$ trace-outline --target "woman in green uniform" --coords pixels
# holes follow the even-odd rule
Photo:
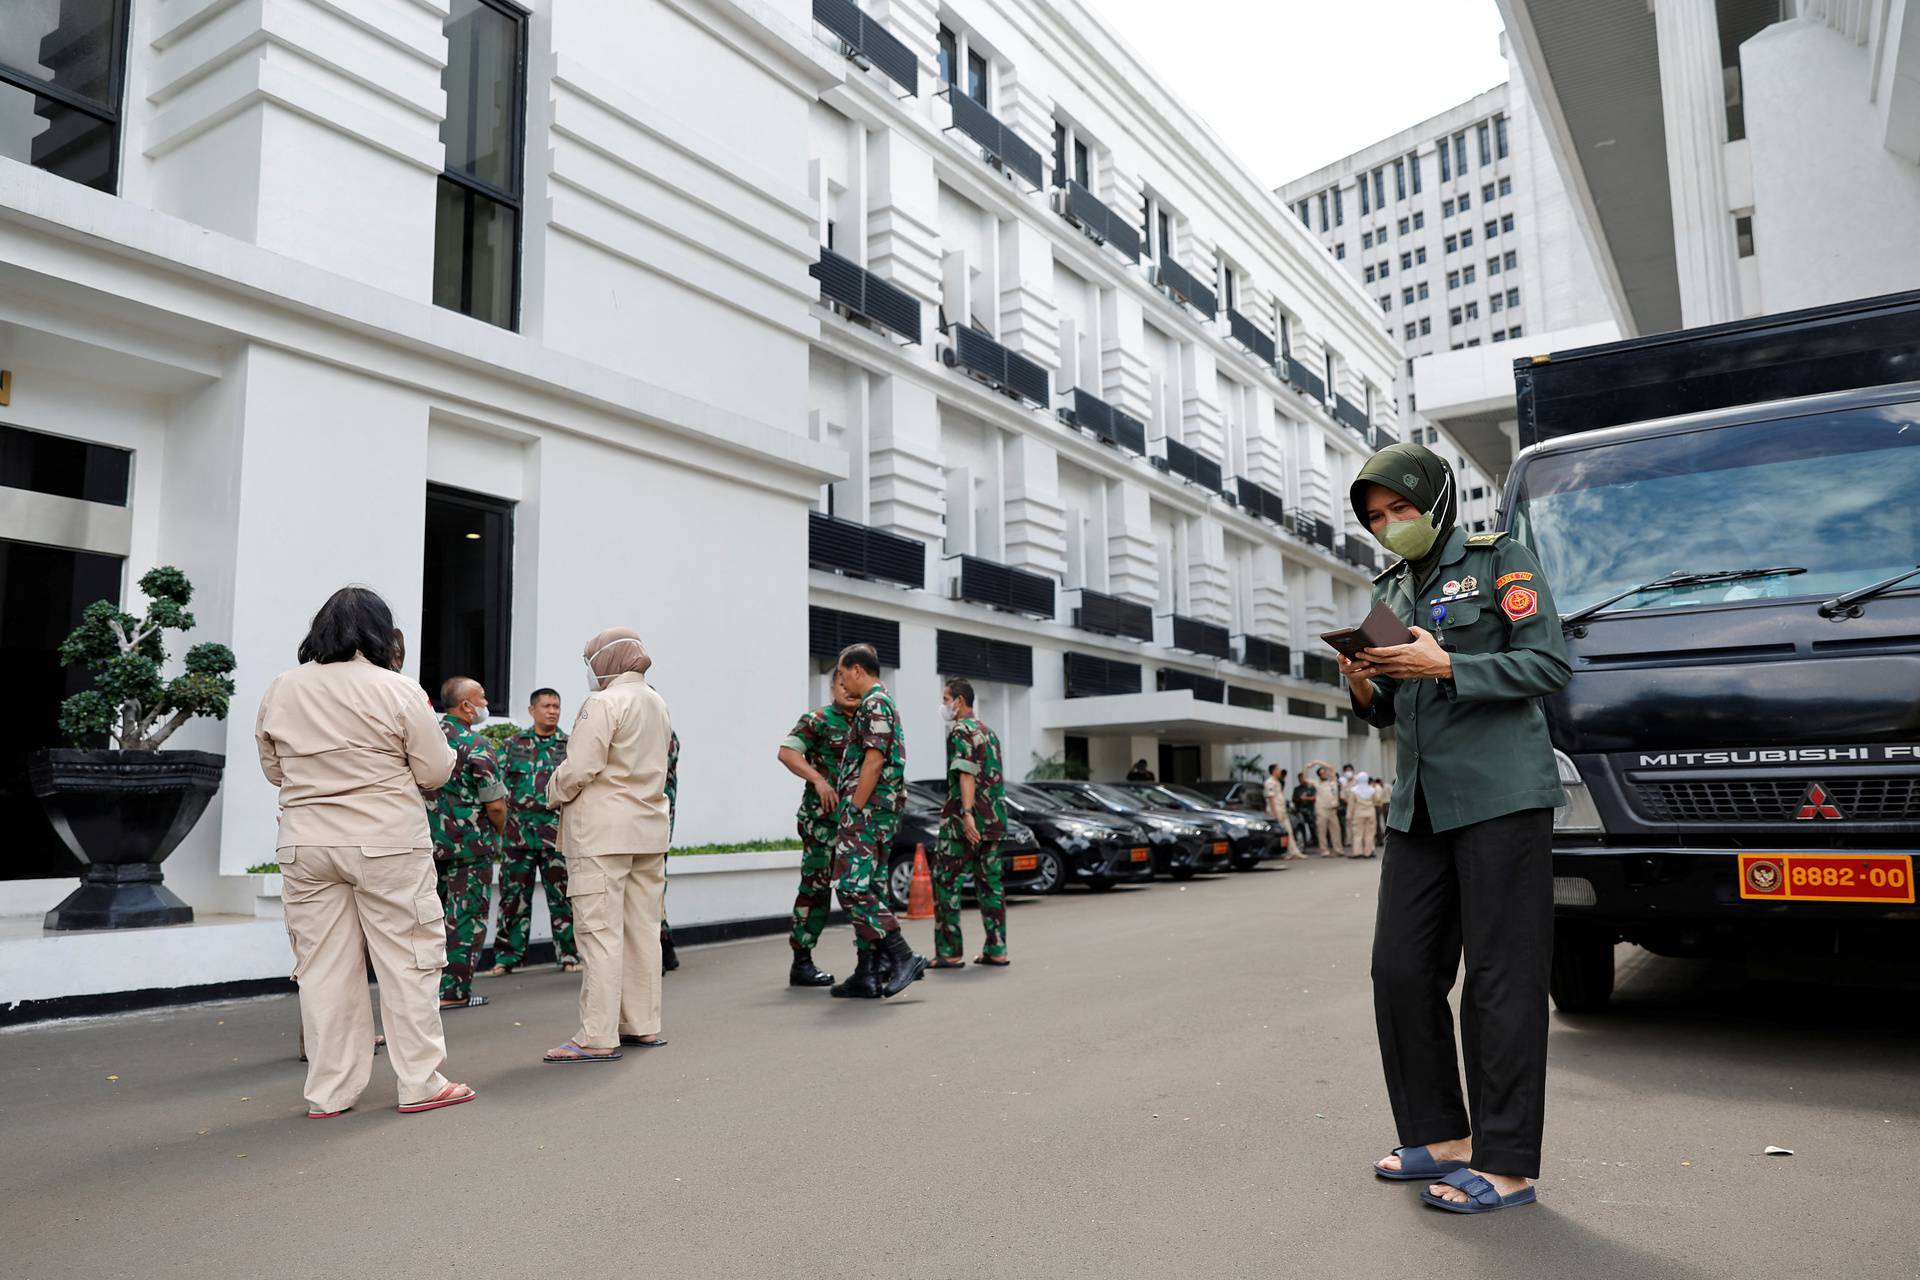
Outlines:
[[[1545,575],[1531,550],[1499,533],[1470,535],[1456,526],[1456,489],[1449,464],[1420,445],[1397,444],[1372,456],[1350,489],[1355,514],[1397,559],[1375,580],[1374,592],[1413,630],[1414,642],[1339,659],[1358,716],[1396,733],[1398,766],[1388,817],[1372,963],[1377,1029],[1400,1147],[1373,1167],[1380,1178],[1429,1183],[1422,1199],[1439,1208],[1470,1214],[1532,1202],[1539,1169],[1546,1067],[1548,986],[1552,930],[1551,810],[1565,802],[1538,698],[1561,689],[1570,675],[1567,653]],[[1448,994],[1465,950],[1466,974],[1461,1010],[1468,1103],[1463,1100]]]

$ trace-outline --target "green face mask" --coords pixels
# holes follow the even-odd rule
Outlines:
[[[1408,561],[1418,561],[1430,551],[1438,537],[1438,529],[1428,516],[1423,515],[1412,519],[1389,523],[1376,535],[1376,539],[1390,552]]]

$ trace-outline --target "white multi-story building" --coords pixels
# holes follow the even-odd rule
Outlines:
[[[249,904],[244,868],[272,858],[275,796],[252,766],[251,711],[330,590],[371,584],[393,603],[422,683],[477,675],[504,716],[543,684],[576,695],[582,642],[601,626],[634,625],[647,637],[684,746],[679,839],[696,844],[787,832],[796,790],[772,752],[844,642],[876,641],[903,706],[914,775],[942,771],[937,677],[973,676],[1017,777],[1038,757],[1080,757],[1101,777],[1142,756],[1179,776],[1218,776],[1236,755],[1377,760],[1378,743],[1356,736],[1316,635],[1362,612],[1371,557],[1343,496],[1373,441],[1391,434],[1398,353],[1364,291],[1079,4],[733,3],[729,0],[395,0],[359,5],[182,6],[65,0],[9,15],[0,119],[0,531],[0,612],[21,697],[1,768],[13,852],[0,876],[0,914],[41,912],[70,888],[74,870],[20,781],[25,751],[51,741],[64,679],[53,649],[89,599],[130,597],[147,567],[177,564],[197,583],[195,638],[229,641],[240,659],[233,717],[184,729],[173,744],[226,751],[230,768],[215,804],[167,866],[170,884],[209,919]]]

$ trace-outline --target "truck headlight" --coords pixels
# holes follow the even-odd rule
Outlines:
[[[1602,833],[1604,828],[1590,792],[1570,758],[1556,748],[1554,754],[1559,779],[1568,795],[1568,804],[1554,809],[1553,828],[1556,832],[1571,833]]]

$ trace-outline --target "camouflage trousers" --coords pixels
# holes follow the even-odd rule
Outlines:
[[[793,910],[789,944],[795,952],[811,951],[818,943],[829,917],[834,884],[833,871],[833,832],[815,825],[801,827],[802,851],[799,886]]]
[[[442,972],[440,995],[442,1001],[465,1000],[470,997],[474,970],[481,951],[489,902],[489,876],[492,864],[488,861],[468,860],[436,863],[440,898],[445,912],[447,935],[447,964]]]
[[[985,937],[982,954],[997,958],[1006,956],[1006,921],[998,834],[984,834],[978,844],[968,844],[958,823],[943,820],[933,873],[936,952],[942,958],[961,958],[963,951],[962,927],[962,884],[967,873],[971,872]]]
[[[494,962],[509,969],[519,967],[525,958],[531,926],[534,878],[537,872],[543,884],[552,928],[556,962],[578,963],[578,953],[573,935],[571,905],[567,895],[565,856],[556,850],[541,848],[509,848],[503,851],[499,885],[499,908],[494,945]]]
[[[884,881],[893,839],[900,819],[895,812],[877,812],[870,809],[852,812],[841,821],[835,837],[832,866],[836,891],[854,926],[857,949],[863,951],[899,928],[890,907]]]

